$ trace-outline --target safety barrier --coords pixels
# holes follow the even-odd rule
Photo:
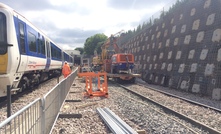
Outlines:
[[[86,92],[83,94],[86,96],[92,97],[96,97],[101,96],[108,97],[108,93],[107,80],[107,74],[105,71],[104,73],[98,72],[97,73],[91,72],[85,72],[83,73],[78,73],[78,76],[83,77],[85,78],[86,88]],[[93,87],[92,82],[93,84],[93,79],[95,79],[96,83],[97,83],[95,87]],[[92,91],[95,90],[92,88],[96,88],[96,91]],[[101,82],[101,77],[103,80],[103,82]]]
[[[8,118],[0,124],[0,129],[1,127],[0,134],[21,134],[31,133],[36,134],[40,134],[41,132],[41,128],[42,112],[40,111],[43,111],[41,105],[42,107],[42,102],[40,98],[37,99],[13,115]]]
[[[51,133],[50,131],[53,126],[55,122],[58,117],[60,109],[61,108],[66,97],[72,84],[74,80],[77,75],[77,70],[79,69],[76,69],[72,74],[65,79],[64,79],[58,84],[50,91],[43,97],[43,103],[44,111],[43,116],[45,120],[43,120],[42,125],[42,130],[46,130],[45,131],[41,133],[45,134]]]
[[[77,75],[77,67],[69,76],[61,81],[42,98],[39,98],[29,104],[8,118],[0,124],[0,134],[50,134],[57,118],[58,118],[59,112],[63,104],[72,84]]]

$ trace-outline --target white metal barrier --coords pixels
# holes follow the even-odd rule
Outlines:
[[[8,118],[0,124],[0,134],[48,134],[52,132],[52,129],[57,119],[61,108],[69,91],[72,84],[77,75],[77,69],[78,71],[77,67],[69,76],[61,81],[42,98],[43,99],[39,98],[29,104]]]
[[[41,129],[42,111],[42,100],[39,98],[37,99],[17,112],[13,115],[8,118],[0,124],[0,134],[37,134],[41,134]]]
[[[45,131],[41,133],[46,134],[51,133],[51,127],[52,129],[55,122],[56,121],[59,114],[60,109],[62,106],[67,95],[74,80],[77,75],[77,70],[76,68],[75,73],[73,73],[65,79],[64,79],[58,84],[50,91],[43,97],[44,103],[43,101],[43,106],[45,110],[44,113],[43,117],[45,117],[45,120],[43,120],[42,125],[42,130],[46,130]],[[45,125],[45,129],[44,127]]]

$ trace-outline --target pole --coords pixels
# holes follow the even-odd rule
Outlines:
[[[11,115],[11,92],[10,85],[7,85],[7,117],[8,119]]]
[[[57,83],[59,83],[59,75],[57,78]]]

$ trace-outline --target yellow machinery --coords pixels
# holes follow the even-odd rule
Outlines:
[[[103,63],[101,57],[102,56],[96,56],[94,57],[93,58],[93,62],[92,60],[93,65],[102,65]]]
[[[101,56],[95,55],[97,56],[93,57],[93,65],[96,71],[104,71],[108,73],[110,73],[111,68],[110,67],[112,54],[113,55],[117,53],[120,53],[120,50],[116,43],[118,39],[119,39],[121,34],[123,31],[122,29],[121,31],[115,34],[110,36],[107,40],[101,47],[102,53],[101,51]],[[111,47],[113,47],[112,49],[108,49]]]
[[[127,81],[133,83],[135,82],[135,77],[140,77],[140,74],[133,74],[132,70],[134,67],[134,56],[133,54],[125,53],[121,53],[121,51],[119,47],[118,46],[117,42],[123,35],[122,36],[122,31],[110,36],[107,40],[101,47],[102,50],[101,57],[97,56],[93,58],[94,65],[93,70],[96,71],[106,72],[108,78],[112,78],[117,81],[119,82],[122,81]]]

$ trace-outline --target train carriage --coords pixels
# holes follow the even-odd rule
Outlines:
[[[60,48],[42,32],[33,25],[24,17],[6,5],[0,3],[0,97],[6,96],[6,88],[9,84],[13,92],[21,91],[31,86],[47,79],[50,77],[61,74],[62,64],[63,66],[64,61],[68,61],[71,67],[73,64],[73,58],[63,50]]]

